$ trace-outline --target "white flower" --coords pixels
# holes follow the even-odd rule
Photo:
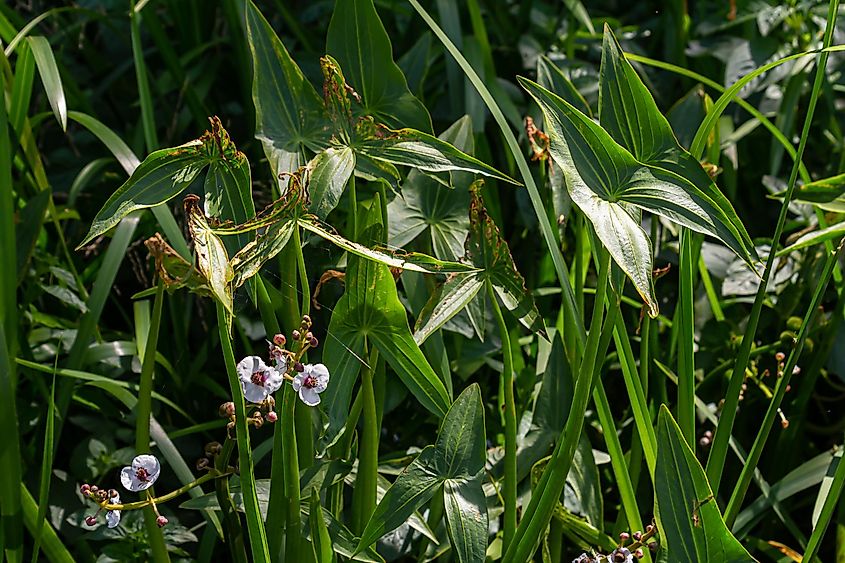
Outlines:
[[[123,486],[130,491],[137,492],[145,490],[152,486],[157,479],[160,473],[160,464],[156,457],[148,454],[142,454],[134,458],[131,465],[123,468],[120,476]]]
[[[120,522],[121,516],[121,510],[111,510],[106,512],[106,519],[108,528],[114,528],[118,526]],[[109,500],[109,504],[120,504],[121,500],[119,494],[117,496],[113,497]]]
[[[287,358],[282,348],[270,342],[269,353],[271,360],[275,363],[275,367],[279,374],[284,374],[287,370]]]
[[[319,394],[326,390],[329,380],[330,375],[325,365],[321,364],[313,365],[309,364],[304,366],[303,371],[297,374],[292,381],[293,390],[298,392],[301,400],[309,406],[317,406],[320,402]]]
[[[284,381],[280,372],[273,368],[266,365],[260,357],[256,356],[251,356],[245,358],[238,363],[237,370],[245,398],[248,402],[257,404],[262,402],[266,399],[268,395],[278,390]]]

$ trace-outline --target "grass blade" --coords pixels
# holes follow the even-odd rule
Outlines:
[[[36,36],[27,39],[40,75],[51,107],[64,132],[67,127],[67,104],[61,79],[53,52],[48,40],[42,36]]]

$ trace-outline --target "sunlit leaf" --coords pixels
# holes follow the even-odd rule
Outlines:
[[[409,90],[404,75],[394,61],[390,39],[376,11],[372,0],[337,0],[328,29],[326,51],[338,61],[350,84],[360,96],[363,115],[371,115],[391,127],[411,127],[424,131],[431,131],[431,121],[427,109]]]
[[[658,423],[658,444],[654,480],[658,514],[657,519],[661,537],[661,546],[667,550],[669,563],[686,563],[692,561],[719,561],[727,563],[742,563],[755,561],[732,535],[726,526],[704,472],[667,408],[664,404],[660,411]]]
[[[356,159],[352,148],[345,147],[331,147],[317,154],[306,166],[307,185],[311,202],[309,211],[321,219],[325,219],[328,214],[336,207],[345,188],[355,168]]]
[[[67,130],[67,106],[63,86],[54,55],[48,40],[42,36],[34,36],[27,38],[46,92],[49,103],[62,129]]]
[[[241,286],[250,278],[257,274],[265,263],[282,251],[290,239],[296,226],[296,221],[292,220],[281,220],[266,228],[264,232],[258,235],[255,240],[250,242],[234,255],[230,262],[233,274],[232,284],[236,288]]]
[[[222,241],[210,228],[198,204],[198,197],[191,195],[185,198],[185,209],[188,220],[188,227],[193,241],[196,258],[196,267],[206,280],[211,291],[215,298],[225,307],[228,312],[232,313],[232,287],[231,283],[234,276],[225,246]]]

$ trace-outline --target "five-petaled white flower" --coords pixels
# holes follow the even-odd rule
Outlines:
[[[274,368],[266,365],[259,356],[249,356],[240,361],[237,366],[237,371],[245,398],[248,402],[257,404],[263,402],[269,394],[273,393],[280,388],[284,380],[282,374]]]
[[[111,510],[106,512],[106,519],[108,528],[114,528],[118,526],[120,522],[121,516],[121,510]],[[121,500],[119,495],[112,497],[109,501],[110,504],[120,504]]]
[[[120,476],[122,485],[130,491],[137,492],[145,490],[152,486],[158,477],[160,472],[160,463],[156,457],[148,454],[143,454],[135,457],[132,462],[131,466],[124,467]]]
[[[309,364],[304,366],[303,371],[297,374],[293,379],[292,384],[294,391],[298,392],[301,400],[306,404],[310,406],[317,406],[320,402],[319,394],[326,390],[330,376],[328,370],[324,364]]]

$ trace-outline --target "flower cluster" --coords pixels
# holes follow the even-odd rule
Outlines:
[[[648,541],[656,534],[657,530],[655,524],[649,524],[646,528],[645,532],[637,531],[632,534],[624,532],[619,535],[620,539],[620,545],[609,554],[583,553],[574,559],[572,563],[632,563],[644,557],[644,547],[646,547],[652,552],[656,552],[658,547],[657,541]]]
[[[260,356],[249,356],[241,360],[237,366],[237,372],[246,401],[256,405],[267,407],[267,420],[274,422],[277,416],[272,409],[273,404],[271,395],[280,389],[285,380],[290,382],[302,401],[309,406],[317,406],[320,402],[319,394],[326,390],[330,375],[324,364],[303,364],[301,360],[308,349],[318,347],[319,341],[311,331],[312,322],[309,316],[304,315],[299,330],[292,331],[291,338],[296,344],[296,351],[286,350],[287,338],[281,334],[275,335],[269,345],[269,357],[271,365],[267,365]]]
[[[135,492],[145,491],[153,485],[159,476],[160,472],[160,463],[156,457],[148,454],[143,454],[135,457],[130,465],[123,468],[120,474],[120,479],[123,486],[130,491]],[[105,518],[109,528],[114,528],[119,525],[121,517],[121,509],[116,507],[122,506],[120,495],[116,489],[100,489],[96,485],[81,484],[80,491],[83,496],[96,502],[99,506],[98,512],[85,518],[85,523],[89,526],[95,526],[97,522],[97,516],[101,511],[106,510]],[[168,523],[167,519],[156,511],[157,517],[157,523],[161,528]],[[151,500],[150,504],[155,508],[155,504]]]

